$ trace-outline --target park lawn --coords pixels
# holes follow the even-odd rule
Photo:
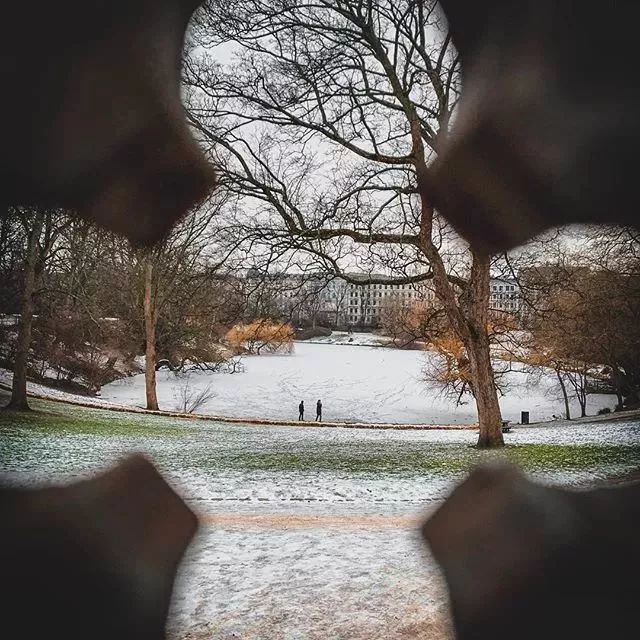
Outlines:
[[[447,599],[439,571],[427,554],[416,527],[474,464],[498,458],[516,462],[541,481],[577,487],[633,470],[640,461],[640,425],[636,423],[583,424],[517,428],[505,436],[509,445],[499,452],[477,450],[475,431],[418,431],[242,425],[86,408],[50,401],[32,400],[33,413],[0,412],[0,476],[4,483],[31,486],[82,478],[136,450],[147,454],[192,509],[202,516],[199,534],[183,562],[169,616],[168,637],[172,640],[225,637],[393,638],[415,637],[415,629],[427,629],[423,637],[446,637]],[[398,627],[398,619],[405,621],[407,633]]]
[[[27,429],[35,434],[66,434],[129,435],[153,435],[159,437],[166,437],[184,435],[184,429],[177,419],[149,414],[96,409],[60,402],[37,399],[29,399],[32,411],[20,412],[0,409],[0,438],[15,430]]]
[[[32,400],[33,412],[0,411],[0,468],[18,456],[28,462],[22,446],[41,439],[64,448],[65,440],[72,451],[81,435],[86,446],[91,446],[92,439],[118,441],[124,450],[139,450],[171,461],[174,468],[180,464],[208,471],[235,470],[272,472],[320,472],[393,476],[458,475],[483,462],[506,459],[531,472],[597,470],[601,473],[609,469],[613,472],[640,464],[640,443],[591,442],[581,443],[509,442],[501,451],[481,451],[474,446],[475,432],[417,432],[395,431],[376,433],[366,430],[325,429],[221,424],[215,422],[86,408],[43,400]]]

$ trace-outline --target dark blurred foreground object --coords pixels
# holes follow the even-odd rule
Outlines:
[[[0,104],[0,128],[2,135],[2,160],[0,166],[0,214],[9,205],[36,205],[77,209],[81,215],[124,235],[137,244],[149,245],[161,239],[187,210],[205,198],[214,183],[214,174],[189,132],[180,99],[179,87],[180,65],[185,28],[200,0],[63,0],[56,2],[10,2],[3,6],[0,34],[0,82],[4,93]]]
[[[451,135],[444,142],[431,176],[434,201],[439,210],[478,251],[495,252],[512,248],[551,226],[577,222],[597,222],[637,226],[640,195],[636,185],[636,158],[640,140],[640,90],[637,77],[637,26],[640,20],[640,4],[627,0],[603,5],[572,0],[440,0],[463,65],[463,93]]]
[[[8,206],[35,205],[74,208],[84,217],[126,236],[136,244],[150,244],[162,238],[186,211],[206,197],[214,182],[214,175],[188,131],[179,97],[179,73],[184,31],[197,2],[193,0],[63,0],[56,2],[11,2],[3,6],[0,46],[2,160],[0,164],[0,216]],[[165,634],[165,624],[176,567],[196,528],[196,518],[147,461],[135,457],[98,478],[66,487],[37,490],[0,489],[0,566],[2,581],[0,620],[3,637],[125,640],[162,639]]]
[[[635,72],[640,4],[626,0],[604,6],[572,0],[487,0],[480,2],[441,0],[463,66],[464,90],[452,133],[444,143],[428,179],[435,206],[476,249],[489,253],[509,249],[552,226],[576,222],[596,222],[637,226],[640,193],[636,187],[636,155],[640,140],[640,92]],[[455,627],[460,640],[578,639],[638,636],[637,581],[640,574],[640,483],[579,493],[540,487],[513,469],[478,469],[462,484],[424,526],[423,533],[444,570],[450,592]]]
[[[637,581],[640,574],[640,545],[637,540],[640,521],[640,484],[634,483],[582,492],[543,487],[528,480],[514,467],[478,468],[459,486],[423,527],[423,534],[444,571],[449,588],[455,628],[458,640],[540,640],[581,640],[628,637],[637,637],[640,627],[637,611]]]
[[[145,458],[132,457],[108,472],[94,478],[64,487],[35,490],[3,489],[0,493],[0,562],[3,590],[0,609],[3,637],[14,638],[118,639],[159,640],[165,636],[165,624],[176,568],[197,527],[197,519]]]

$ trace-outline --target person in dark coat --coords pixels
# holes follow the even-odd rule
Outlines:
[[[319,398],[316,405],[316,421],[322,421],[322,402]]]
[[[299,416],[298,420],[303,422],[304,418],[304,401],[301,401],[299,405]]]

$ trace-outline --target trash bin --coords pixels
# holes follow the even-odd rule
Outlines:
[[[521,424],[529,424],[529,411],[521,411]]]

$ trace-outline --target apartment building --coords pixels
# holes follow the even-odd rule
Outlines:
[[[381,274],[347,274],[348,280],[340,278],[329,278],[322,274],[287,274],[281,273],[262,277],[260,287],[254,287],[259,291],[266,314],[269,308],[296,324],[316,324],[344,328],[374,328],[380,325],[385,307],[394,304],[408,305],[436,299],[432,281],[407,284],[372,283],[371,280],[384,280],[385,276]],[[520,308],[518,284],[513,280],[492,279],[490,286],[490,309],[517,315]]]
[[[495,278],[490,281],[490,291],[489,308],[493,310],[506,312],[515,315],[519,315],[521,311],[521,298],[519,285],[516,280]]]
[[[362,280],[363,284],[348,283],[347,297],[342,316],[344,325],[351,326],[375,327],[380,324],[385,307],[394,304],[410,305],[420,301],[434,299],[435,295],[430,283],[396,284],[367,282],[372,279],[381,279],[385,276],[377,275],[371,277],[365,276],[350,276],[356,280]]]

